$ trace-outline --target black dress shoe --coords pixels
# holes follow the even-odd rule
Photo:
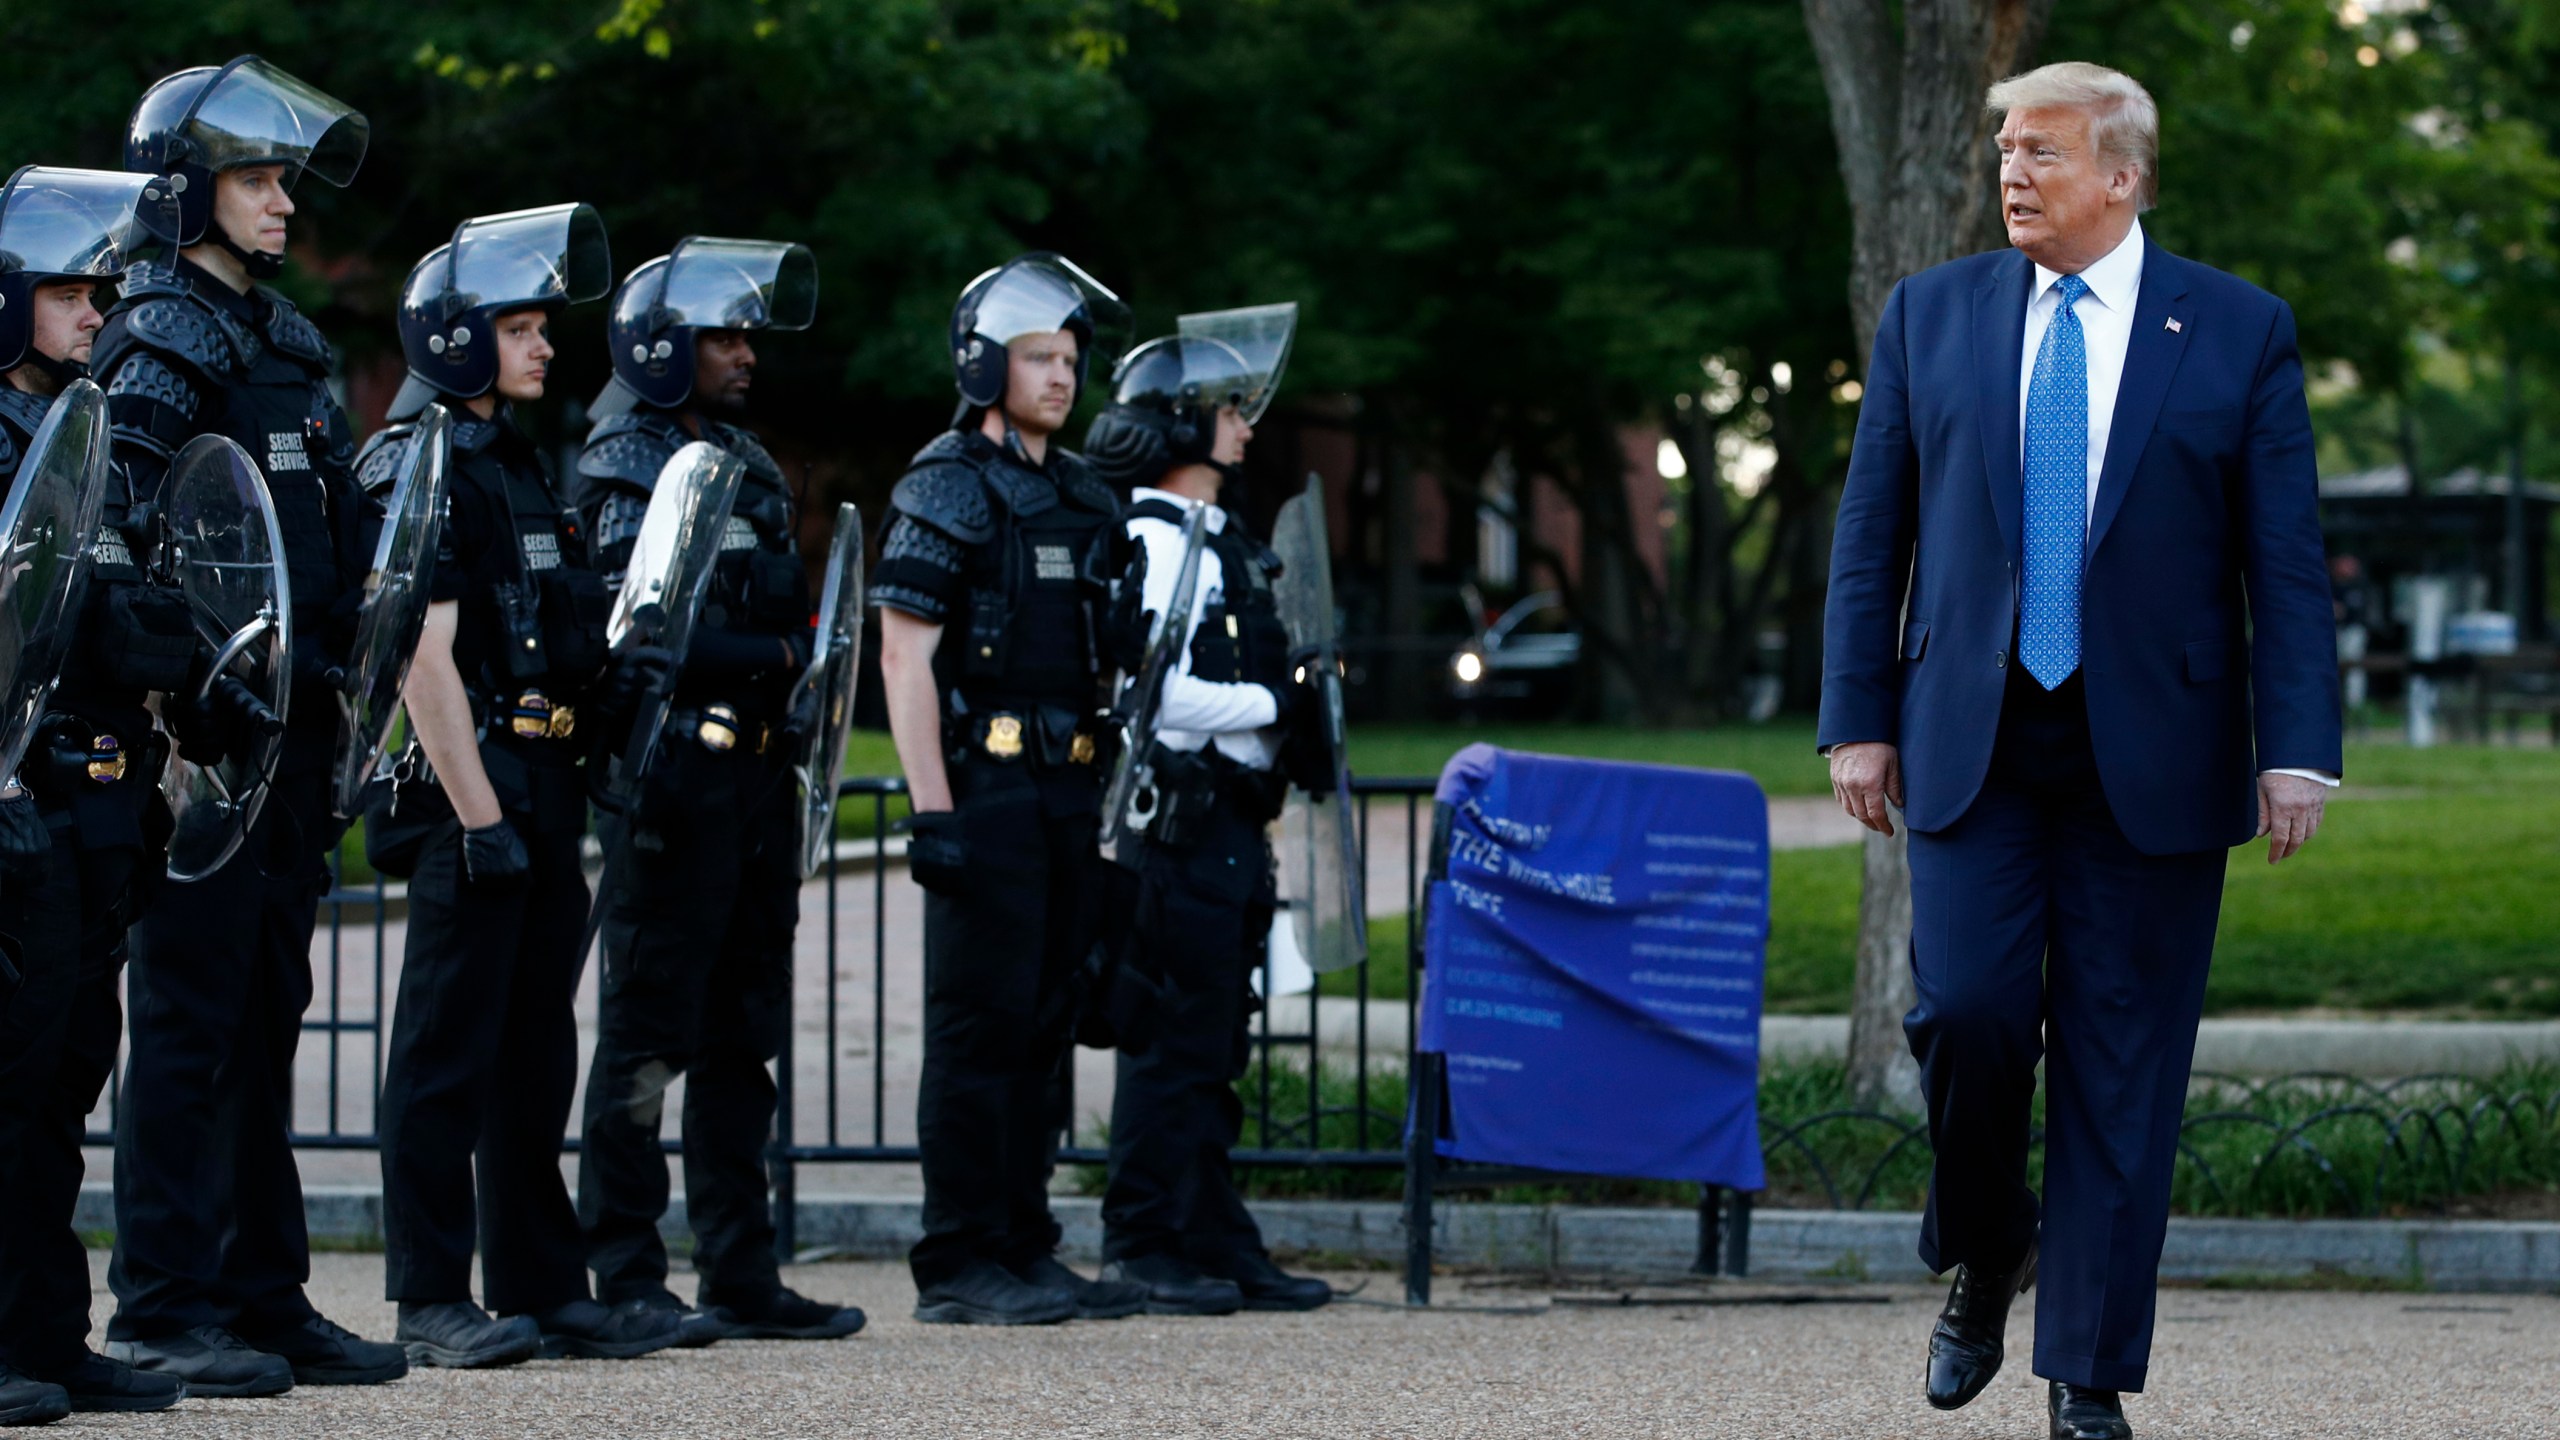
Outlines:
[[[2120,1392],[2049,1382],[2050,1440],[2131,1440],[2133,1432],[2124,1415]]]
[[[860,1308],[817,1301],[780,1286],[767,1295],[708,1302],[703,1312],[720,1328],[722,1338],[819,1340],[849,1337],[863,1328],[867,1318]]]
[[[1948,1300],[1930,1335],[1926,1385],[1928,1403],[1942,1410],[1954,1410],[1972,1401],[1996,1376],[2003,1362],[2005,1327],[2013,1300],[2033,1286],[2038,1251],[2033,1240],[2016,1268],[1996,1274],[1981,1273],[1968,1266],[1959,1266]]]
[[[913,1317],[922,1324],[1028,1325],[1060,1323],[1076,1316],[1077,1298],[1066,1289],[1031,1285],[992,1261],[978,1261],[946,1280],[924,1287],[919,1293]]]
[[[1126,1258],[1105,1264],[1103,1279],[1135,1283],[1145,1288],[1145,1311],[1151,1315],[1222,1316],[1243,1308],[1244,1298],[1240,1287],[1232,1281],[1210,1277],[1180,1257],[1159,1254]]]
[[[1087,1279],[1049,1254],[1023,1264],[1008,1267],[1017,1278],[1037,1287],[1066,1291],[1076,1299],[1075,1318],[1083,1320],[1106,1320],[1124,1318],[1146,1310],[1149,1296],[1145,1285],[1108,1279]]]
[[[402,1345],[412,1365],[467,1369],[512,1365],[536,1357],[541,1349],[542,1337],[536,1324],[526,1316],[497,1321],[472,1302],[402,1302],[399,1306],[395,1340]]]
[[[173,1406],[187,1394],[185,1383],[170,1375],[140,1371],[128,1364],[85,1350],[81,1359],[66,1370],[50,1372],[40,1378],[64,1390],[70,1411],[84,1413],[133,1413],[159,1411]]]
[[[1200,1270],[1210,1277],[1230,1281],[1241,1289],[1245,1310],[1299,1312],[1323,1307],[1335,1296],[1329,1283],[1318,1278],[1289,1275],[1263,1252],[1230,1252],[1192,1257]]]
[[[105,1354],[145,1372],[169,1375],[185,1383],[189,1396],[211,1398],[265,1397],[285,1394],[295,1386],[293,1368],[284,1358],[254,1349],[222,1326],[208,1325],[171,1335],[135,1340],[110,1340]]]
[[[683,1338],[679,1316],[637,1300],[610,1307],[593,1300],[578,1300],[532,1316],[541,1333],[541,1352],[545,1358],[633,1359],[679,1345]]]
[[[297,1385],[361,1385],[383,1383],[403,1377],[408,1371],[408,1357],[401,1345],[368,1341],[322,1316],[313,1315],[296,1325],[266,1328],[240,1327],[242,1339],[262,1351],[283,1357],[290,1365]]]
[[[34,1426],[62,1419],[71,1412],[64,1387],[25,1376],[0,1363],[0,1426]]]

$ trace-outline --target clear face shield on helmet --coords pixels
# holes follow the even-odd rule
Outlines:
[[[332,186],[343,187],[351,182],[365,154],[369,138],[369,122],[361,113],[258,57],[246,56],[229,63],[200,92],[178,133],[197,150],[193,159],[214,172],[261,164],[284,164],[289,187],[305,170]]]
[[[124,270],[132,249],[151,235],[141,214],[144,206],[174,215],[175,197],[145,200],[157,177],[140,174],[31,166],[20,169],[0,191],[0,274],[19,273],[43,279],[111,281]]]
[[[1114,361],[1127,344],[1131,328],[1130,310],[1115,293],[1064,257],[1043,253],[1018,258],[972,282],[959,329],[1007,347],[1025,337],[1055,333],[1075,325],[1087,331],[1082,358],[1088,373],[1109,374]]]
[[[1198,397],[1196,403],[1212,411],[1232,407],[1248,425],[1257,423],[1267,410],[1289,358],[1297,319],[1297,304],[1289,302],[1180,316],[1177,326],[1184,390]]]
[[[630,286],[618,307],[654,305],[656,314],[627,317],[653,331],[679,326],[701,329],[797,331],[813,323],[817,296],[817,270],[812,252],[803,244],[694,235],[679,242],[667,258],[662,283],[651,296],[646,286]]]
[[[596,209],[583,203],[570,203],[468,219],[458,226],[449,245],[445,266],[422,266],[427,281],[442,281],[450,311],[477,309],[492,311],[583,302],[600,297],[611,285],[611,264],[604,226]]]

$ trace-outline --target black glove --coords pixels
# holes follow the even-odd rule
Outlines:
[[[1146,550],[1138,546],[1119,585],[1118,593],[1101,619],[1097,639],[1105,661],[1125,674],[1134,675],[1143,664],[1154,613],[1143,608]]]
[[[461,836],[467,877],[476,884],[517,879],[525,875],[530,869],[529,855],[520,836],[510,822],[503,818],[481,829],[466,829]]]
[[[185,599],[173,591],[158,586],[121,584],[110,587],[102,614],[103,631],[99,642],[107,673],[116,683],[147,691],[174,692],[187,683],[202,646]]]
[[[210,658],[199,653],[193,672],[180,695],[167,707],[166,714],[181,757],[202,766],[249,754],[258,740],[282,731],[283,721],[236,676],[226,673],[213,679],[209,692],[204,685],[204,670]],[[199,703],[195,697],[201,691],[205,698]]]
[[[15,796],[0,800],[0,863],[14,869],[49,856],[52,848],[51,834],[40,815],[34,795],[22,789]]]
[[[645,695],[664,684],[674,662],[672,652],[654,645],[634,645],[615,652],[611,658],[601,689],[601,703],[608,713],[625,714],[634,709]]]
[[[893,832],[909,836],[907,856],[910,876],[920,885],[936,894],[953,895],[959,894],[969,867],[969,849],[961,817],[956,811],[916,812],[893,826]]]

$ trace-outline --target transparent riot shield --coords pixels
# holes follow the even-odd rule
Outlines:
[[[841,777],[861,656],[865,599],[862,519],[857,505],[839,504],[817,616],[818,623],[810,665],[795,688],[792,710],[802,746],[794,766],[801,797],[801,878],[813,876],[823,864],[834,839],[837,785]]]
[[[1113,844],[1125,828],[1143,831],[1151,824],[1157,808],[1151,758],[1165,686],[1187,643],[1196,601],[1201,556],[1205,547],[1208,505],[1194,504],[1185,518],[1182,533],[1183,551],[1169,599],[1152,626],[1142,663],[1114,710],[1120,729],[1120,748],[1102,810],[1100,844]]]
[[[684,445],[663,465],[607,624],[608,643],[616,651],[643,644],[664,649],[674,657],[669,679],[681,666],[691,630],[716,563],[744,467],[734,456],[703,441]],[[653,760],[669,707],[669,685],[661,685],[642,699],[623,753],[608,774],[599,799],[609,808],[621,811],[633,803]]]
[[[449,459],[448,412],[431,403],[417,416],[405,459],[384,496],[384,516],[368,572],[340,706],[343,723],[334,781],[334,807],[338,816],[351,818],[359,812],[367,786],[381,760],[402,705],[402,692],[429,610],[431,573],[446,515]]]
[[[87,575],[92,540],[99,528],[109,471],[108,423],[103,392],[92,381],[75,379],[54,402],[21,460],[0,513],[0,776],[14,775],[28,749],[65,660]]]
[[[1319,973],[1353,967],[1366,958],[1365,871],[1350,789],[1337,622],[1331,579],[1324,491],[1313,475],[1304,491],[1283,504],[1274,524],[1273,547],[1285,567],[1275,583],[1275,600],[1295,651],[1305,656],[1305,675],[1316,691],[1331,783],[1316,792],[1292,791],[1279,823],[1280,904],[1293,923],[1301,952]]]
[[[219,436],[198,436],[177,453],[163,485],[165,528],[159,565],[184,595],[212,661],[192,703],[212,704],[216,681],[227,674],[275,719],[256,733],[241,751],[209,766],[172,756],[162,784],[176,824],[166,869],[174,880],[196,880],[220,867],[238,849],[265,802],[282,742],[290,690],[291,599],[279,524],[262,474],[238,444]]]

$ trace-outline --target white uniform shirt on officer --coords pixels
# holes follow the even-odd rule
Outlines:
[[[1269,689],[1254,683],[1209,681],[1192,675],[1192,639],[1209,608],[1223,602],[1225,578],[1217,550],[1205,546],[1200,556],[1189,626],[1167,679],[1158,715],[1157,739],[1170,749],[1191,753],[1207,743],[1246,768],[1266,771],[1277,761],[1275,739],[1265,731],[1277,722],[1277,705]],[[1159,616],[1169,614],[1183,556],[1182,528],[1171,521],[1141,516],[1127,521],[1128,534],[1144,546],[1147,561],[1142,590],[1142,608]],[[1157,499],[1186,511],[1194,502],[1165,491],[1139,486],[1132,491],[1131,504]],[[1230,517],[1213,504],[1208,509],[1207,530],[1222,533]]]

